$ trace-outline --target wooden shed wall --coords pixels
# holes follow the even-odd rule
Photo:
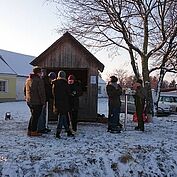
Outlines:
[[[67,41],[66,41],[61,45],[53,49],[45,56],[45,60],[41,60],[41,62],[39,62],[39,65],[45,67],[53,67],[70,68],[89,68],[91,63],[91,62],[86,59],[87,58],[86,54],[82,51],[81,51],[79,47],[75,46],[74,43]]]

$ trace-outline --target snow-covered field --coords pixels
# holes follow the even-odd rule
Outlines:
[[[119,134],[111,134],[106,131],[107,127],[105,124],[89,123],[80,123],[78,134],[76,134],[75,138],[68,138],[63,130],[62,139],[59,140],[54,137],[56,126],[55,124],[49,125],[52,130],[49,134],[46,134],[41,137],[29,137],[26,135],[26,131],[30,114],[25,102],[12,102],[10,103],[0,103],[0,176],[5,177],[56,177],[60,176],[65,177],[177,177],[177,117],[173,116],[157,118],[154,118],[153,123],[145,124],[145,132],[139,132],[134,130],[135,123],[132,122],[132,118],[130,115],[128,118],[127,130],[122,132]],[[99,113],[105,113],[107,110],[105,101],[100,101],[99,109]],[[11,112],[13,120],[4,120],[5,112]],[[124,114],[120,114],[122,123],[124,119]]]

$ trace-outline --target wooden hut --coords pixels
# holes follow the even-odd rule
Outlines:
[[[66,72],[67,76],[74,74],[78,80],[80,80],[83,86],[84,90],[83,94],[80,98],[79,116],[79,121],[96,121],[97,117],[97,109],[98,87],[98,71],[102,72],[104,68],[104,65],[92,54],[79,42],[69,33],[67,31],[63,36],[56,41],[48,48],[30,63],[34,66],[39,66],[45,69],[47,73],[52,72],[58,73],[58,71],[62,70]],[[49,110],[49,120],[57,120],[57,119]]]

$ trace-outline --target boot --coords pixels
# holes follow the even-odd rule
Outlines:
[[[70,130],[68,131],[67,132],[67,136],[70,137],[74,137],[74,135]]]
[[[36,131],[31,131],[30,137],[31,136],[41,136],[43,134]]]
[[[139,126],[135,127],[135,130],[139,131],[143,131],[144,133],[144,127],[140,127]]]
[[[60,139],[61,138],[60,133],[58,130],[56,133],[56,138]]]
[[[121,123],[120,123],[119,122],[117,126],[121,128],[122,130],[123,126]]]

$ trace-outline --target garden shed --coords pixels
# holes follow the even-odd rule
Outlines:
[[[58,73],[58,71],[62,70],[66,72],[67,76],[71,74],[75,75],[77,79],[81,81],[83,88],[83,94],[80,98],[79,117],[79,121],[93,121],[93,122],[97,120],[97,112],[98,90],[98,79],[99,71],[102,72],[104,68],[104,65],[92,54],[77,40],[67,31],[63,36],[56,41],[42,53],[31,62],[30,64],[34,66],[39,66],[46,70],[47,73],[52,72]],[[57,120],[56,116],[52,115],[52,111],[49,111],[49,120]]]

